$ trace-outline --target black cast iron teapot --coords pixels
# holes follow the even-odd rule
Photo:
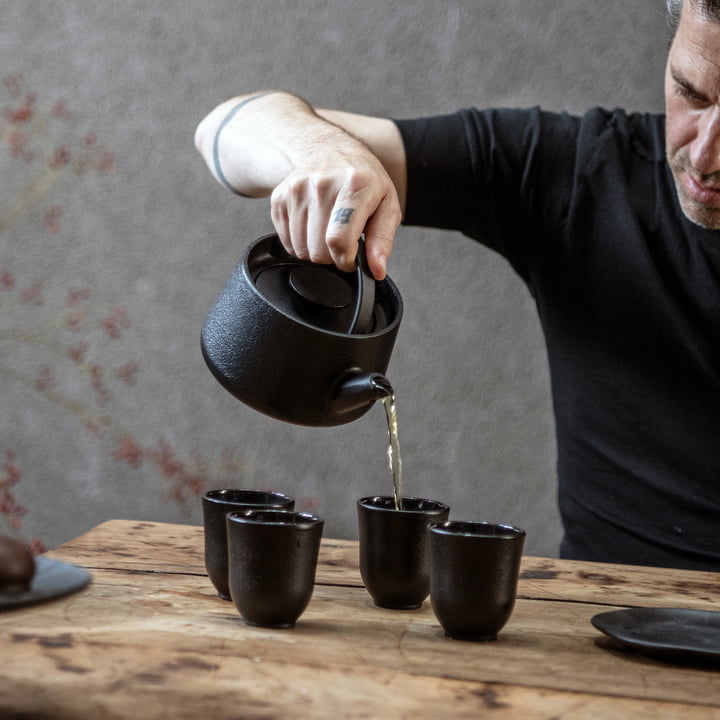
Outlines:
[[[283,421],[308,426],[334,426],[349,422],[363,415],[376,400],[392,394],[392,388],[385,375],[403,312],[403,303],[399,292],[391,280],[375,281],[367,269],[362,238],[356,272],[345,273],[330,265],[321,265],[297,259],[286,252],[277,235],[267,235],[251,244],[206,318],[201,337],[202,352],[207,365],[221,384],[238,399],[262,413]]]

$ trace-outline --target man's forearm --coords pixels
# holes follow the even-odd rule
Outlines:
[[[228,188],[239,194],[254,197],[268,196],[314,148],[321,149],[331,138],[336,143],[343,143],[346,139],[342,130],[321,118],[305,100],[289,93],[280,91],[262,91],[226,101],[213,110],[198,126],[195,136],[195,143],[216,179]]]

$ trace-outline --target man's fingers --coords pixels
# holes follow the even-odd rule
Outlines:
[[[376,280],[383,280],[387,272],[387,261],[393,251],[394,239],[401,220],[401,211],[397,198],[394,194],[385,197],[373,215],[368,220],[365,229],[366,251],[369,268]]]
[[[325,233],[325,242],[334,264],[339,268],[347,272],[353,271],[356,265],[356,260],[358,249],[358,239],[363,232],[367,221],[367,210],[361,207],[354,207],[346,200],[338,199],[330,213]]]
[[[336,175],[335,180],[313,174],[296,173],[281,183],[272,194],[271,214],[273,222],[285,249],[300,258],[319,263],[332,263],[342,270],[348,272],[355,270],[359,237],[365,232],[368,263],[371,272],[377,280],[385,278],[387,259],[392,252],[394,237],[401,219],[400,207],[394,188],[388,178],[386,183],[370,182],[366,173]],[[377,176],[370,176],[371,180],[377,180]]]
[[[288,253],[294,254],[294,250],[292,245],[287,207],[284,201],[281,197],[281,193],[277,187],[271,197],[271,219],[279,238],[285,249]]]

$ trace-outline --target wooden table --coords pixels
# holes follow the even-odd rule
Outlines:
[[[323,540],[314,598],[294,629],[270,630],[245,626],[232,604],[218,599],[204,572],[202,528],[193,526],[116,520],[108,522],[48,554],[90,569],[93,583],[81,592],[40,605],[0,613],[0,717],[64,720],[269,718],[316,717],[410,718],[489,717],[498,719],[579,718],[606,720],[637,718],[720,718],[720,672],[714,667],[677,666],[614,649],[589,621],[594,614],[621,606],[667,606],[720,610],[720,574],[597,564],[525,557],[515,612],[496,643],[457,642],[443,636],[428,601],[417,611],[394,611],[375,608],[361,583],[357,566],[357,545],[354,541]]]

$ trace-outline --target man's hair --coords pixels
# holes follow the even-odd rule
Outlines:
[[[684,1],[692,4],[695,10],[707,18],[716,21],[720,23],[720,0],[666,0],[668,19],[673,35],[677,29],[679,22]]]

